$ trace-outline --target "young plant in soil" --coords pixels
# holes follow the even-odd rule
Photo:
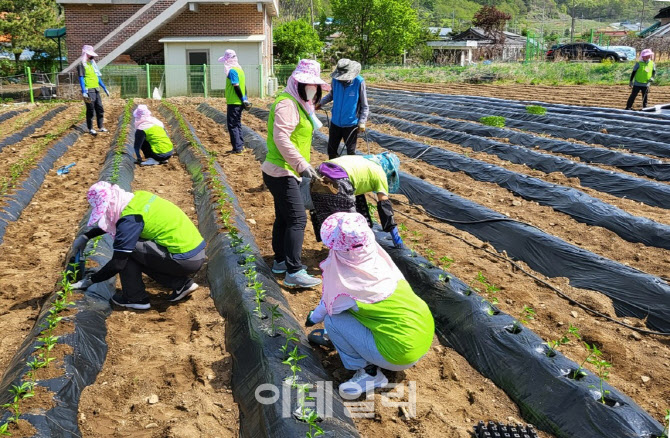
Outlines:
[[[20,385],[13,385],[9,391],[11,393],[14,395],[12,401],[1,406],[3,408],[10,410],[12,413],[8,420],[11,422],[18,423],[19,418],[21,414],[21,410],[20,406],[21,400],[34,396],[33,382],[25,382]]]
[[[501,128],[505,126],[505,118],[500,116],[486,116],[480,118],[479,121],[483,124],[488,126],[499,127]]]
[[[289,357],[285,360],[281,362],[288,365],[292,373],[291,377],[287,378],[286,380],[291,382],[293,387],[297,387],[297,373],[303,370],[301,368],[298,364],[299,361],[307,357],[306,355],[301,355],[298,350],[298,346],[296,345],[293,350],[289,353]]]
[[[590,361],[598,358],[602,356],[602,352],[598,349],[596,345],[590,345],[585,342],[582,343],[587,351],[587,355],[585,359],[581,363],[577,369],[570,372],[569,377],[573,379],[578,380],[586,376],[587,374],[584,370],[583,365],[588,362],[591,363]]]
[[[438,259],[439,264],[438,265],[439,268],[443,270],[447,270],[453,263],[455,261],[447,256],[443,256]],[[438,277],[440,281],[449,281],[451,277],[447,274],[439,274],[439,277]]]
[[[567,332],[559,339],[547,342],[548,349],[545,354],[549,357],[555,356],[557,352],[559,347],[568,343],[569,343],[570,339],[569,335],[574,336],[578,340],[582,340],[577,327],[570,324]]]
[[[0,425],[0,436],[11,436],[11,434],[8,429],[9,427],[9,423],[5,423]]]
[[[598,378],[599,376],[599,385],[600,399],[601,403],[606,404],[605,395],[611,392],[603,389],[603,382],[609,380],[609,370],[612,366],[612,364],[602,358],[603,357],[598,356],[596,357],[592,357],[587,361],[596,367]],[[591,388],[597,388],[593,385],[590,385]]]
[[[317,425],[318,415],[317,410],[312,410],[308,415],[305,421],[308,423],[309,429],[306,433],[306,438],[312,438],[324,435],[324,430],[319,426]]]
[[[529,114],[541,115],[545,115],[547,113],[547,109],[544,107],[536,105],[528,105],[530,106],[526,106],[526,112]]]
[[[271,331],[270,336],[275,336],[276,334],[276,320],[282,317],[283,317],[283,315],[279,310],[279,306],[277,303],[276,305],[270,306],[270,317]]]
[[[56,344],[59,337],[50,335],[46,335],[37,339],[44,344],[39,348],[43,351],[38,355],[47,366],[51,361],[55,360],[55,358],[50,357],[50,353],[53,349]]]
[[[522,331],[522,326],[535,318],[536,312],[529,306],[525,305],[521,311],[518,318],[513,323],[510,331],[515,334],[516,334]]]
[[[481,294],[482,290],[481,290],[473,285],[476,281],[477,282],[484,287],[483,292],[486,294],[489,304],[489,308],[486,312],[491,316],[497,313],[493,306],[494,306],[500,302],[495,294],[501,290],[494,284],[489,282],[480,270],[477,275],[475,279],[471,283],[471,287]]]
[[[284,327],[279,327],[279,329],[286,337],[286,341],[284,345],[279,349],[283,353],[284,357],[288,356],[288,348],[291,341],[298,343],[299,339],[294,335],[298,332],[293,329],[288,329]]]

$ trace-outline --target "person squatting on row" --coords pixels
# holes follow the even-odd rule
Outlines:
[[[173,144],[167,134],[161,121],[154,117],[146,105],[138,105],[133,113],[136,128],[134,146],[137,161],[135,163],[143,166],[147,166],[167,163],[167,161],[173,154]],[[140,149],[144,155],[146,161],[141,161]]]
[[[71,285],[75,289],[86,289],[92,284],[108,280],[119,273],[123,291],[112,296],[112,301],[119,306],[143,310],[150,308],[150,302],[142,277],[143,272],[162,285],[173,290],[167,301],[175,302],[181,300],[199,287],[189,276],[196,273],[202,266],[205,260],[205,243],[197,228],[182,210],[171,202],[145,191],[128,192],[115,185],[100,181],[91,186],[86,196],[93,209],[87,226],[98,225],[77,238],[73,245],[74,252],[83,251],[89,239],[108,233],[114,239],[113,246],[114,251],[111,260],[95,273]]]
[[[323,272],[322,296],[319,305],[308,315],[305,325],[309,327],[322,322],[346,369],[357,371],[353,377],[339,386],[340,391],[355,396],[374,388],[386,386],[388,380],[380,368],[398,372],[412,367],[426,354],[433,340],[434,320],[426,303],[414,293],[412,289],[390,257],[375,240],[375,236],[364,217],[357,213],[339,212],[327,217],[321,228],[321,239],[329,249],[329,255],[320,265]]]
[[[84,100],[86,108],[86,121],[88,130],[91,135],[97,135],[97,132],[109,132],[104,126],[104,110],[100,93],[100,87],[109,97],[109,93],[102,79],[100,71],[94,59],[98,56],[90,45],[84,45],[82,49],[82,60],[77,67],[82,96]],[[97,120],[98,131],[94,130],[92,122],[94,112]]]
[[[347,155],[355,155],[358,133],[366,131],[365,125],[369,114],[369,110],[365,82],[360,74],[361,68],[360,63],[345,58],[338,61],[336,69],[331,75],[331,91],[315,105],[317,110],[328,103],[333,101],[329,130],[329,136],[327,149],[329,160],[341,155],[338,149],[342,139],[345,143]]]
[[[315,60],[302,59],[289,79],[285,91],[278,96],[271,108],[268,119],[267,154],[261,169],[264,182],[273,196],[275,213],[275,219],[272,232],[272,247],[274,252],[273,273],[278,274],[285,273],[284,286],[295,288],[308,288],[321,284],[321,280],[307,273],[301,261],[301,255],[307,218],[303,198],[299,187],[302,177],[316,178],[320,177],[310,163],[313,130],[322,126],[314,114],[314,104],[319,101],[323,89],[327,90],[331,87],[320,78],[320,64]]]

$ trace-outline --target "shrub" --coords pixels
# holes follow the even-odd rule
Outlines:
[[[526,106],[526,109],[527,113],[531,114],[540,115],[545,115],[547,111],[548,110],[544,107],[535,105],[529,105],[531,106]]]
[[[505,125],[505,118],[500,116],[487,116],[480,118],[480,122],[485,125],[497,127],[504,127]]]

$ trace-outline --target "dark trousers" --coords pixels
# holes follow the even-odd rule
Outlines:
[[[242,133],[242,120],[243,105],[227,105],[227,126],[233,151],[241,151],[244,147],[244,141]]]
[[[158,154],[153,151],[149,142],[145,140],[142,145],[141,149],[145,159],[152,158],[159,162],[167,160],[172,156],[172,152],[167,153],[163,154]]]
[[[102,100],[99,89],[88,89],[87,92],[90,99],[90,103],[85,101],[86,109],[86,120],[87,126],[89,130],[93,128],[92,120],[95,112],[98,128],[100,129],[104,127],[104,109],[102,104]]]
[[[297,272],[302,269],[301,256],[304,235],[307,219],[303,200],[297,179],[289,176],[276,178],[263,173],[263,180],[274,198],[275,218],[272,233],[272,245],[275,260],[279,262],[286,261],[287,272],[291,274]]]
[[[152,241],[140,240],[131,254],[124,268],[120,273],[120,278],[124,297],[133,302],[144,300],[148,297],[142,277],[143,272],[162,285],[171,289],[176,290],[181,288],[191,281],[188,276],[197,272],[205,262],[205,253],[204,249],[191,258],[182,260],[173,258],[166,248]]]
[[[642,104],[643,108],[647,107],[649,87],[647,86],[639,86],[635,85],[632,89],[631,94],[627,102],[626,109],[631,109],[638,94],[642,91],[643,100]]]
[[[339,127],[331,122],[329,129],[329,136],[327,149],[329,160],[341,156],[338,153],[339,146],[341,141],[344,140],[346,147],[347,155],[355,155],[357,142],[358,128],[356,125],[348,127]]]

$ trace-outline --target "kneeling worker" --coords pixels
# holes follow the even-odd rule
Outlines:
[[[73,247],[75,252],[84,249],[89,239],[107,233],[114,238],[112,259],[96,273],[72,285],[73,289],[87,289],[91,284],[108,280],[119,272],[123,291],[112,296],[112,301],[119,306],[142,310],[150,308],[149,296],[146,292],[142,276],[143,272],[162,285],[174,290],[168,301],[180,301],[199,287],[189,276],[196,273],[202,266],[205,260],[205,242],[194,224],[178,206],[147,191],[126,192],[118,186],[102,181],[93,185],[86,196],[93,208],[88,224],[97,226],[75,240]]]
[[[146,166],[160,164],[165,164],[173,153],[173,145],[167,134],[161,121],[154,117],[146,105],[138,105],[133,114],[135,118],[135,125],[136,129],[134,147],[137,159],[141,166]],[[146,161],[141,161],[140,154],[140,149],[143,153]]]

